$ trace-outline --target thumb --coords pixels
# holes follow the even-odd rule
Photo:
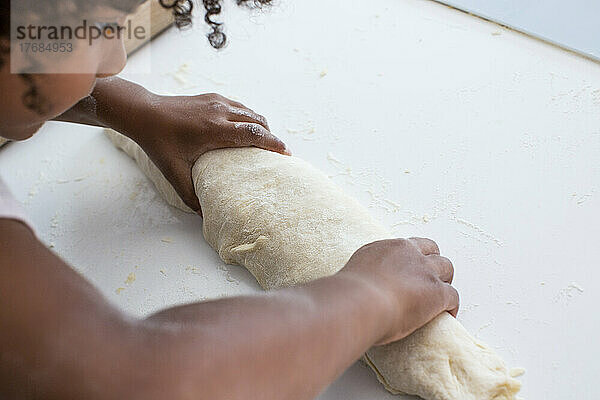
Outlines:
[[[195,191],[194,183],[192,177],[192,169],[189,163],[181,159],[176,159],[168,166],[161,169],[167,179],[171,184],[179,196],[188,207],[201,215],[201,209],[199,201]]]
[[[449,284],[445,283],[445,287],[446,305],[445,310],[449,312],[452,316],[456,318],[459,308],[460,301],[458,291],[454,287]]]

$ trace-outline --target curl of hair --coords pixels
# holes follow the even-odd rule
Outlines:
[[[220,14],[222,9],[221,7],[220,0],[203,0],[203,4],[206,11],[204,21],[211,27],[212,31],[208,33],[207,37],[212,47],[218,49],[222,48],[226,43],[226,36],[222,30],[222,23],[213,20],[213,16]]]
[[[218,49],[224,47],[227,42],[227,37],[223,30],[223,22],[216,22],[213,17],[220,14],[222,9],[221,4],[221,0],[203,0],[203,4],[206,12],[205,15],[205,22],[213,29],[208,33],[207,37],[212,47]],[[243,5],[253,7],[260,7],[269,4],[272,0],[236,0],[237,5]]]
[[[194,7],[192,0],[159,0],[160,5],[167,9],[171,9],[173,13],[175,21],[175,25],[180,29],[188,27],[192,24],[192,11]]]

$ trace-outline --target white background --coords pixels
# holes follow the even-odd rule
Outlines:
[[[196,93],[214,91],[237,99],[267,116],[273,131],[288,143],[294,153],[330,174],[333,180],[358,199],[399,236],[433,237],[456,266],[456,285],[462,296],[460,319],[473,334],[495,348],[511,366],[525,367],[523,398],[553,400],[598,398],[600,330],[598,313],[600,270],[600,66],[590,61],[440,5],[423,0],[390,0],[338,2],[313,0],[283,1],[269,11],[251,14],[228,3],[224,14],[231,44],[220,53],[209,48],[204,38],[205,27],[199,20],[193,30],[181,33],[171,29],[152,44],[152,75],[122,73],[160,93]],[[111,301],[131,314],[141,316],[173,304],[259,291],[254,279],[239,267],[224,265],[202,239],[200,218],[168,208],[126,155],[114,149],[99,129],[50,123],[26,143],[12,144],[0,152],[0,174],[27,208],[40,237],[103,291]],[[321,397],[325,399],[375,399],[398,398],[386,394],[367,367],[356,364]],[[135,54],[130,69],[144,56]]]

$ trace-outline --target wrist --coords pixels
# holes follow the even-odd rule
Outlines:
[[[156,126],[154,122],[156,114],[161,110],[155,105],[159,103],[159,96],[149,91],[142,87],[136,91],[135,99],[130,103],[129,107],[123,110],[124,112],[122,126],[122,130],[115,129],[141,145],[142,143],[146,142],[148,137],[156,130]]]
[[[383,342],[388,337],[393,334],[394,321],[397,313],[397,302],[396,297],[393,292],[389,290],[389,286],[380,284],[372,274],[366,274],[359,271],[349,270],[343,269],[335,275],[336,279],[342,279],[354,287],[352,292],[360,293],[360,302],[367,307],[372,326],[376,328],[373,334],[372,342],[376,344]]]
[[[144,121],[150,113],[155,95],[143,87],[134,83],[118,78],[108,78],[98,79],[96,86],[91,96],[94,100],[96,104],[97,117],[100,123],[104,126],[115,130],[127,136],[136,141],[142,138],[145,133]]]

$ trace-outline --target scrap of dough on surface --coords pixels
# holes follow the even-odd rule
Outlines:
[[[343,192],[322,173],[303,160],[255,148],[210,150],[199,158],[193,168],[192,176],[203,213],[203,232],[206,239],[225,262],[246,267],[265,290],[299,284],[334,274],[342,268],[353,253],[361,246],[376,240],[391,238],[391,233],[368,213],[367,209]],[[428,400],[513,400],[521,386],[510,374],[502,359],[491,349],[471,336],[457,320],[444,313],[405,339],[385,346],[370,348],[363,359],[374,371],[386,389],[395,394],[414,394]],[[106,131],[113,143],[135,159],[144,173],[153,181],[159,191],[171,205],[189,211],[170,184],[137,145],[129,139],[114,132]]]

